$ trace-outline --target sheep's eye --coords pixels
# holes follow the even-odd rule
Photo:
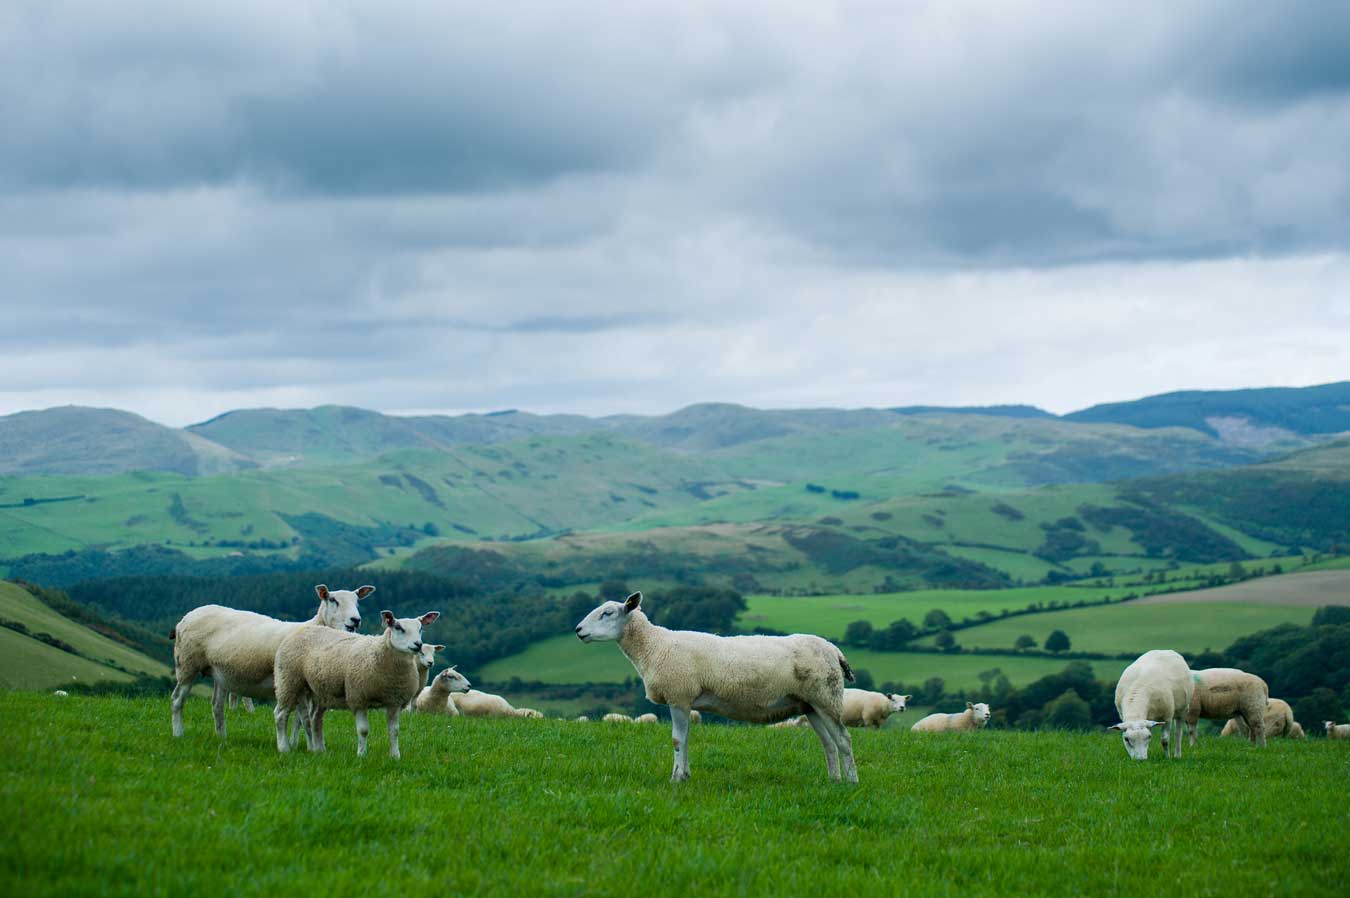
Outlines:
[[[601,615],[602,618],[608,617],[612,615],[612,610],[605,610]]]
[[[400,632],[404,632],[404,628],[399,624],[395,622],[394,627],[395,629]]]

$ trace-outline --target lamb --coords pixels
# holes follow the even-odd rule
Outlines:
[[[1250,741],[1261,747],[1266,745],[1265,718],[1269,690],[1265,681],[1259,677],[1234,668],[1212,668],[1193,672],[1194,687],[1192,700],[1185,716],[1186,727],[1192,747],[1197,744],[1197,722],[1199,718],[1214,719],[1241,717],[1248,728]]]
[[[1146,761],[1152,728],[1163,724],[1162,743],[1165,756],[1169,755],[1169,743],[1175,738],[1175,758],[1181,757],[1182,725],[1196,689],[1189,667],[1179,654],[1170,650],[1152,650],[1140,656],[1121,675],[1115,691],[1115,705],[1122,721],[1108,728],[1120,731],[1129,758]]]
[[[471,689],[466,692],[452,696],[452,700],[460,714],[472,717],[493,717],[497,718],[543,716],[538,712],[531,709],[517,709],[501,696]]]
[[[423,647],[422,630],[439,618],[439,611],[428,612],[417,618],[396,619],[390,610],[380,612],[385,631],[379,637],[345,633],[318,627],[302,627],[285,638],[277,649],[274,665],[277,701],[275,711],[278,751],[287,752],[286,725],[290,714],[306,696],[314,707],[307,728],[311,751],[324,751],[323,716],[331,708],[345,708],[354,712],[358,738],[358,756],[365,756],[369,731],[368,710],[373,707],[386,708],[391,757],[399,759],[399,712],[421,688],[415,659]]]
[[[911,728],[911,732],[930,733],[968,731],[980,729],[986,725],[991,713],[987,703],[967,703],[966,710],[954,714],[940,713],[933,713],[915,723]]]
[[[1267,702],[1264,718],[1264,732],[1267,738],[1271,738],[1282,735],[1288,738],[1301,738],[1294,735],[1295,722],[1290,705],[1281,699],[1273,698]],[[1229,720],[1220,734],[1221,737],[1238,736],[1250,737],[1250,731],[1243,719],[1238,716]],[[1297,732],[1302,733],[1301,726]]]
[[[634,721],[636,723],[658,723],[659,719],[656,714],[648,712],[638,716]]]
[[[844,690],[844,702],[843,719],[846,726],[880,728],[887,720],[891,714],[904,712],[907,702],[912,696],[895,694],[887,695],[882,693],[858,689],[849,688]]]
[[[270,700],[274,698],[273,664],[278,647],[285,638],[310,625],[351,633],[359,629],[361,618],[357,603],[374,592],[374,586],[364,585],[355,590],[331,590],[321,584],[315,587],[320,605],[314,617],[307,622],[285,622],[264,615],[213,605],[201,606],[187,613],[172,630],[176,684],[171,699],[173,736],[183,736],[182,707],[193,685],[204,674],[210,674],[214,681],[212,700],[217,735],[226,736],[225,717],[226,698],[231,692],[250,699]]]
[[[439,672],[431,681],[429,685],[423,688],[413,701],[414,709],[419,712],[445,714],[451,716],[461,715],[451,698],[452,693],[463,693],[469,690],[470,682],[452,667]]]
[[[635,592],[623,602],[605,601],[586,616],[574,630],[583,642],[614,640],[642,678],[648,700],[670,707],[674,747],[673,782],[690,778],[687,744],[691,710],[695,708],[738,720],[769,723],[805,712],[822,744],[831,780],[843,779],[858,782],[850,737],[842,719],[844,683],[855,678],[842,652],[830,642],[812,635],[723,637],[700,632],[672,630],[652,624],[640,607],[641,593]]]
[[[601,722],[614,723],[622,722],[631,723],[635,722],[633,717],[619,713],[613,712],[604,715]]]
[[[1324,722],[1324,728],[1328,739],[1339,740],[1343,740],[1350,739],[1350,724],[1336,724],[1332,721],[1328,720]]]

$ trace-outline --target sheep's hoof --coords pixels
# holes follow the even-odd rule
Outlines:
[[[674,771],[671,778],[671,782],[681,782],[689,780],[689,773],[682,771]]]

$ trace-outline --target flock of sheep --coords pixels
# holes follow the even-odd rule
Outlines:
[[[323,722],[326,711],[339,708],[355,714],[360,756],[367,752],[368,710],[382,708],[387,712],[391,756],[398,758],[399,715],[406,710],[453,715],[538,718],[538,710],[514,707],[502,697],[477,691],[452,667],[426,679],[442,646],[423,641],[423,628],[437,620],[438,611],[403,620],[381,611],[384,630],[379,636],[357,634],[362,619],[358,604],[375,589],[334,590],[318,585],[319,608],[312,620],[289,622],[213,604],[190,610],[173,630],[176,684],[172,698],[173,734],[183,735],[182,706],[193,685],[205,674],[213,679],[212,703],[217,733],[224,737],[226,700],[274,699],[277,748],[283,753],[298,745],[298,730],[289,724],[294,713],[311,751],[324,751]],[[653,624],[642,610],[640,592],[622,601],[603,601],[574,628],[582,642],[615,641],[642,679],[648,700],[669,707],[674,747],[673,782],[689,779],[688,729],[705,712],[772,726],[811,726],[821,742],[830,779],[858,782],[848,727],[880,727],[890,715],[904,711],[909,697],[845,688],[855,677],[843,653],[833,643],[814,635],[724,637],[701,632],[672,630]],[[1234,668],[1192,671],[1177,652],[1156,649],[1141,656],[1122,673],[1114,696],[1123,740],[1130,758],[1146,759],[1152,730],[1160,725],[1164,754],[1180,758],[1184,725],[1194,746],[1197,719],[1229,719],[1223,735],[1242,734],[1261,747],[1269,736],[1303,737],[1286,702],[1271,698],[1262,679]],[[929,715],[912,726],[914,732],[933,733],[980,729],[991,717],[986,703],[969,703],[962,713]],[[609,715],[605,721],[657,722],[656,715]],[[1328,737],[1350,739],[1350,726],[1327,723]]]

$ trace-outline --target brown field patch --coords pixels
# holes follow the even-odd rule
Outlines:
[[[1153,604],[1187,602],[1253,602],[1265,604],[1300,606],[1350,605],[1350,570],[1330,570],[1298,573],[1258,578],[1223,587],[1152,596],[1136,600],[1133,604]]]

